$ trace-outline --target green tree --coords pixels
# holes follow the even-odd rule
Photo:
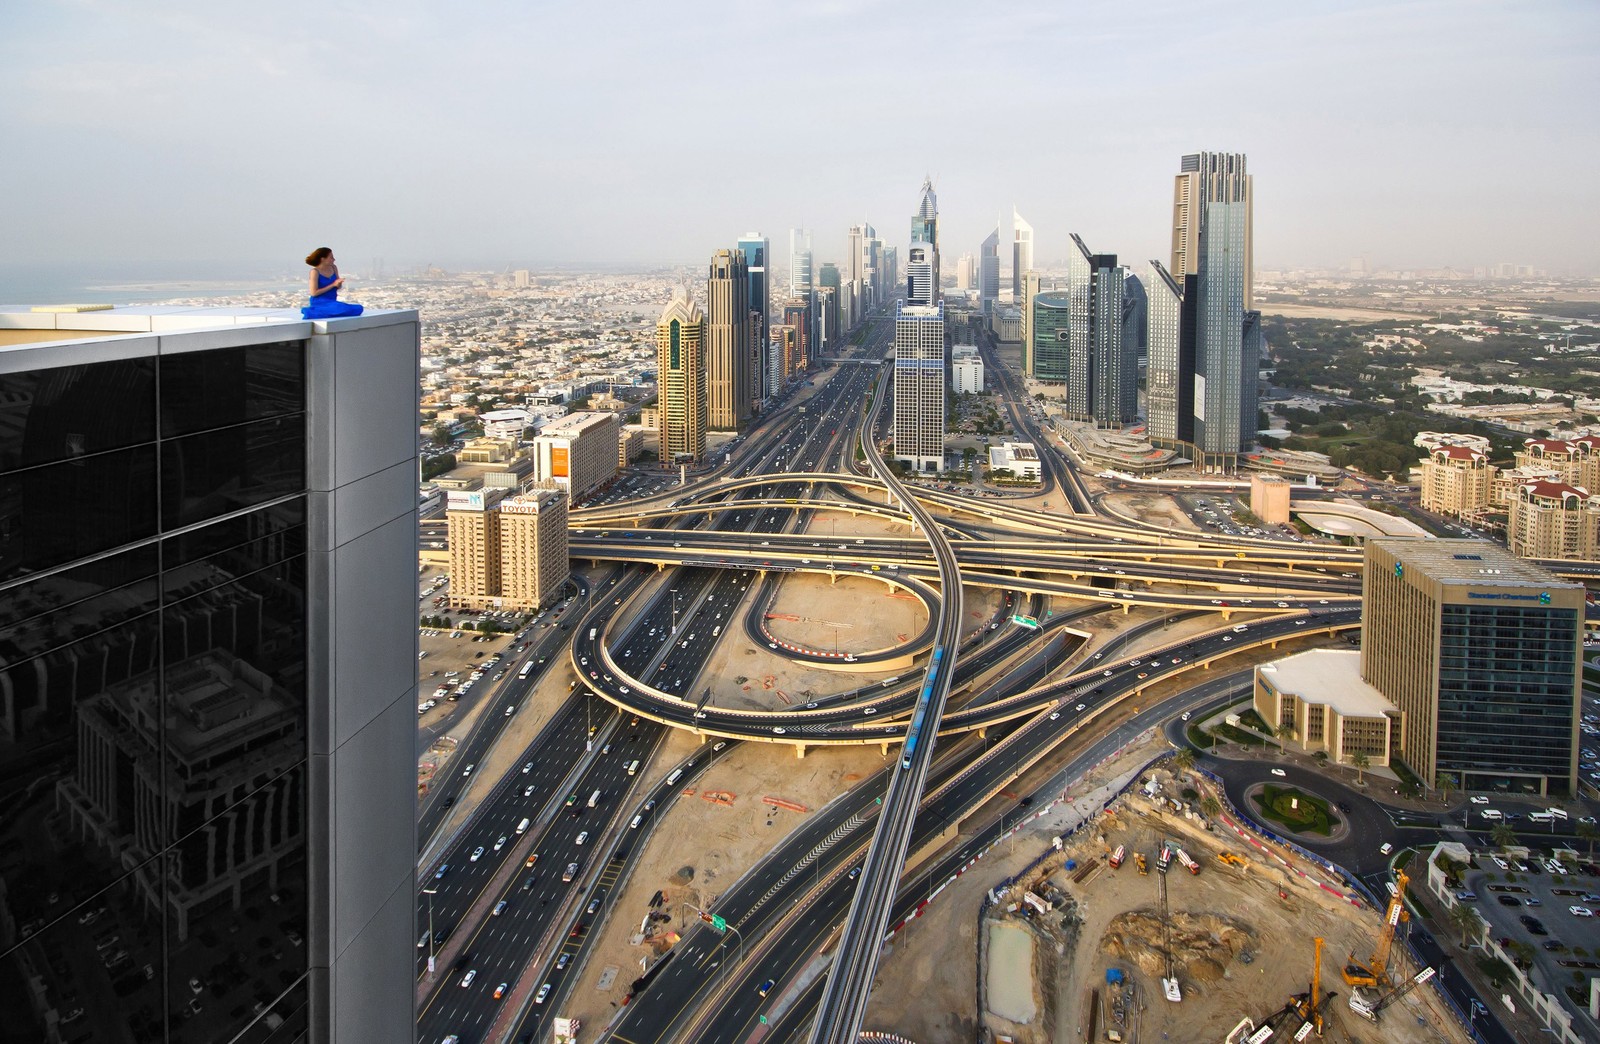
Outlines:
[[[1192,769],[1196,762],[1196,752],[1191,748],[1185,747],[1178,750],[1173,759],[1173,767],[1180,772],[1186,772]]]
[[[1370,765],[1370,757],[1364,752],[1357,752],[1352,756],[1351,761],[1352,766],[1355,767],[1358,773],[1358,784],[1364,783],[1364,772]]]
[[[1210,819],[1215,819],[1221,814],[1222,808],[1221,802],[1215,797],[1207,795],[1201,802],[1200,807],[1203,815]]]
[[[431,432],[431,439],[435,444],[443,446],[448,445],[452,442],[451,428],[447,425],[441,423],[434,426]]]
[[[1450,790],[1456,786],[1456,779],[1452,774],[1445,772],[1437,772],[1435,778],[1435,788],[1444,792],[1444,796],[1443,800],[1448,803]]]
[[[1503,850],[1507,849],[1517,842],[1515,831],[1510,824],[1503,822],[1496,823],[1490,832],[1491,841],[1498,847]]]
[[[1575,832],[1578,838],[1588,842],[1588,853],[1591,860],[1594,856],[1594,848],[1596,840],[1600,838],[1600,827],[1591,822],[1580,822],[1576,824]]]
[[[1466,947],[1477,932],[1482,921],[1477,912],[1469,906],[1462,903],[1458,903],[1449,910],[1449,922],[1461,933],[1461,946]]]
[[[1292,725],[1286,724],[1279,724],[1274,731],[1276,736],[1280,742],[1280,757],[1284,756],[1287,751],[1288,740],[1292,739],[1295,735],[1295,731]]]

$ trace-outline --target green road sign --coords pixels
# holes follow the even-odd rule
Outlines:
[[[713,915],[711,923],[714,929],[720,933],[725,933],[728,926],[725,918],[719,915]]]
[[[1011,618],[1012,622],[1031,629],[1039,629],[1040,625],[1038,620],[1033,617],[1020,614],[1014,614]]]

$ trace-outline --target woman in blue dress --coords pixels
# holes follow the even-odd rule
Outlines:
[[[363,311],[363,305],[339,302],[336,296],[344,281],[339,275],[331,247],[319,247],[306,258],[306,264],[313,269],[309,283],[309,304],[301,310],[304,319],[323,319],[359,316]]]

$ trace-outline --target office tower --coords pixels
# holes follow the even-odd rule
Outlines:
[[[706,356],[708,396],[708,423],[712,430],[731,431],[741,429],[750,419],[750,335],[748,278],[742,253],[723,249],[715,253],[709,269]]]
[[[847,247],[844,273],[847,279],[865,281],[867,277],[867,264],[866,241],[869,235],[869,227],[864,224],[850,226],[847,231]]]
[[[708,420],[708,398],[705,350],[706,320],[698,305],[682,296],[673,299],[664,310],[657,324],[658,374],[658,458],[664,464],[697,463],[704,453]]]
[[[979,293],[982,312],[986,315],[992,314],[998,297],[999,285],[999,267],[998,254],[999,230],[998,225],[983,241],[980,247],[979,264]]]
[[[795,325],[785,322],[774,326],[771,360],[772,383],[775,389],[781,390],[799,369],[799,330]]]
[[[1192,302],[1194,341],[1194,394],[1193,441],[1199,464],[1205,468],[1232,469],[1238,454],[1253,445],[1256,423],[1255,386],[1256,360],[1245,356],[1260,348],[1259,334],[1252,332],[1252,343],[1246,342],[1246,326],[1252,303],[1251,274],[1252,229],[1251,186],[1244,154],[1200,153],[1183,156],[1174,189],[1171,275],[1182,282],[1186,302]]]
[[[1143,281],[1130,267],[1125,278],[1125,289],[1133,305],[1133,317],[1139,360],[1143,364],[1148,344],[1148,297]]]
[[[748,298],[747,308],[753,318],[748,336],[751,353],[749,398],[754,410],[772,394],[767,378],[764,353],[769,340],[769,327],[771,320],[771,287],[767,263],[770,255],[770,241],[758,232],[750,232],[738,241],[737,248],[743,256],[747,276]]]
[[[932,244],[914,240],[909,247],[906,275],[906,303],[913,306],[932,307],[938,296],[938,289],[935,280],[936,263]]]
[[[1029,326],[1033,342],[1029,352],[1032,362],[1032,378],[1042,382],[1065,385],[1069,380],[1071,369],[1071,354],[1070,350],[1073,303],[1071,296],[1066,291],[1054,290],[1036,293],[1032,298],[1032,315]]]
[[[517,288],[528,288],[531,284],[531,278],[529,270],[516,270],[513,274],[513,285]]]
[[[795,329],[795,342],[790,360],[789,376],[795,376],[809,369],[813,351],[814,320],[812,315],[813,303],[810,298],[789,300],[785,303],[783,311],[783,322]]]
[[[1030,271],[1024,274],[1021,302],[1021,365],[1023,374],[1030,378],[1035,376],[1033,324],[1033,301],[1041,291],[1041,277],[1038,272]]]
[[[1014,242],[1013,247],[1013,301],[1023,300],[1025,274],[1034,268],[1034,231],[1031,225],[1022,219],[1014,206],[1013,215]]]
[[[1072,305],[1069,328],[1066,410],[1076,417],[1091,419],[1101,426],[1122,426],[1135,420],[1137,397],[1137,332],[1134,328],[1134,310],[1126,292],[1127,268],[1118,265],[1116,255],[1091,253],[1078,235],[1073,233],[1068,259],[1067,293]]]
[[[822,264],[817,277],[817,291],[819,298],[817,305],[821,330],[819,342],[823,351],[831,354],[837,351],[839,337],[843,329],[842,320],[842,280],[840,271],[835,264],[830,262]]]
[[[1557,481],[1534,481],[1519,484],[1513,492],[1507,529],[1507,540],[1512,554],[1525,558],[1600,561],[1600,498],[1584,488]]]
[[[1428,783],[1444,772],[1462,789],[1572,794],[1576,785],[1584,586],[1562,579],[1486,540],[1371,538],[1365,544],[1361,674],[1405,715],[1401,755],[1418,778]]]
[[[977,348],[972,345],[957,345],[952,347],[950,355],[950,390],[957,394],[981,394],[984,390],[984,366]]]
[[[498,505],[499,528],[501,600],[495,607],[526,609],[542,608],[558,601],[570,573],[568,549],[568,498],[559,490],[533,490],[505,498]]]
[[[504,488],[483,487],[469,490],[452,489],[447,492],[445,512],[450,579],[448,608],[478,610],[492,607],[492,600],[499,597],[501,589],[501,567],[500,528],[497,510],[499,502],[510,490]]]
[[[917,472],[937,472],[943,468],[946,400],[945,323],[942,303],[931,306],[915,306],[900,302],[897,308],[894,338],[893,410],[892,425],[895,458],[906,462]]]
[[[957,261],[956,272],[956,286],[957,290],[970,291],[977,288],[977,266],[976,259],[971,253],[961,254]]]
[[[790,229],[790,297],[809,299],[813,284],[813,260],[810,231],[804,229]]]
[[[885,262],[883,243],[870,225],[864,225],[864,260],[863,264],[867,278],[869,304],[874,307],[882,303],[885,298],[886,289],[894,285],[892,280],[888,278],[884,270]]]
[[[617,475],[619,427],[617,415],[609,412],[580,411],[548,421],[533,441],[534,480],[544,486],[563,490],[575,505],[611,480]]]
[[[358,318],[307,322],[285,309],[121,307],[101,310],[3,313],[0,429],[0,598],[5,654],[0,669],[0,774],[8,783],[0,837],[0,983],[7,1040],[410,1042],[414,1039],[415,785],[418,313],[372,310]]]
[[[1183,287],[1158,260],[1150,260],[1146,287],[1148,300],[1147,327],[1148,357],[1146,380],[1146,408],[1149,437],[1156,445],[1170,446],[1193,443],[1194,382],[1193,323],[1184,323],[1185,297]]]
[[[914,253],[918,244],[925,244],[923,262],[928,265],[931,278],[932,295],[927,303],[931,304],[941,296],[937,201],[930,178],[925,178],[917,211],[911,222],[911,248]]]

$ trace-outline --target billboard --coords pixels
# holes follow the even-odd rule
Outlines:
[[[485,506],[484,499],[484,494],[482,490],[452,490],[448,492],[447,510],[483,510]]]
[[[569,455],[570,451],[568,447],[560,446],[553,446],[550,451],[551,467],[551,478],[568,478],[570,474]]]

